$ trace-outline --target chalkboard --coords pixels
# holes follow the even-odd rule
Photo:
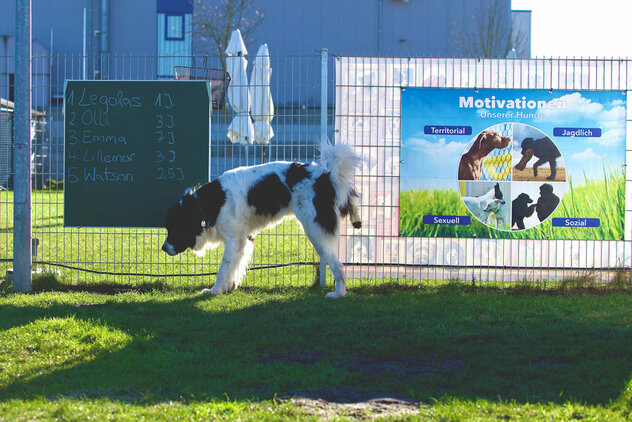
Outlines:
[[[163,227],[165,214],[169,207],[179,199],[186,188],[209,181],[210,99],[210,87],[207,81],[66,81],[64,93],[65,164],[64,169],[64,225],[72,227]]]

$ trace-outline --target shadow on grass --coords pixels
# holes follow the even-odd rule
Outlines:
[[[342,300],[326,300],[319,289],[249,289],[219,298],[180,292],[138,294],[133,293],[108,296],[89,294],[45,296],[39,305],[4,305],[0,310],[0,330],[24,327],[41,320],[69,318],[123,332],[131,339],[120,348],[99,347],[99,338],[80,339],[96,344],[96,351],[88,361],[78,356],[75,362],[38,367],[6,380],[0,391],[0,399],[44,397],[90,397],[133,402],[190,401],[213,399],[267,399],[295,393],[337,391],[337,395],[380,392],[410,396],[425,402],[448,396],[462,399],[515,400],[519,402],[561,403],[570,400],[601,406],[619,398],[629,385],[632,368],[632,329],[628,295],[543,295],[509,294],[447,287],[439,290],[359,288]]]

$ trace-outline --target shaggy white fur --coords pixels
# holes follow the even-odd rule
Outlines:
[[[191,235],[191,240],[188,245],[196,254],[203,255],[205,251],[224,243],[225,249],[215,283],[210,289],[204,289],[203,293],[220,294],[232,291],[240,285],[254,249],[254,238],[260,231],[274,226],[292,215],[296,216],[321,259],[330,266],[336,285],[335,291],[326,295],[331,298],[343,297],[346,293],[346,282],[343,267],[336,254],[338,243],[340,219],[348,214],[355,228],[359,228],[361,224],[353,182],[355,171],[360,161],[349,145],[325,142],[322,147],[320,163],[305,164],[286,162],[274,162],[229,170],[217,179],[225,196],[221,198],[221,192],[213,198],[204,193],[204,186],[187,195],[195,195],[195,200],[182,200],[170,210],[167,219],[168,236],[162,249],[170,255],[175,255],[187,248],[175,246],[176,240],[187,236],[181,220],[198,214],[202,229]],[[216,222],[211,225],[206,224],[213,201],[224,200],[216,216]],[[195,214],[196,206],[200,211]]]

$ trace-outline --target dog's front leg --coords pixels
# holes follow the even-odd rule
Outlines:
[[[205,294],[209,293],[215,295],[232,292],[238,286],[245,272],[246,267],[254,246],[245,236],[243,239],[225,241],[225,248],[217,275],[216,281],[211,289],[203,289],[201,293]]]
[[[538,173],[537,168],[542,165],[547,161],[543,159],[539,159],[534,163],[533,168],[534,177],[537,177]]]

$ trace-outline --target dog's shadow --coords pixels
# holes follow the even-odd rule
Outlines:
[[[572,344],[578,332],[598,356],[628,356],[632,350],[613,350],[622,343],[607,340],[629,335],[629,329],[594,322],[565,332],[555,328],[560,314],[556,312],[529,327],[531,336],[523,337],[525,328],[510,318],[521,298],[503,297],[488,306],[478,301],[459,300],[452,294],[405,294],[359,289],[342,300],[326,300],[318,289],[247,289],[230,295],[212,297],[189,293],[162,293],[115,295],[80,295],[43,299],[41,306],[4,305],[0,311],[0,330],[18,332],[62,320],[94,328],[87,336],[84,330],[59,334],[89,345],[85,352],[57,364],[44,362],[10,378],[0,391],[0,399],[47,397],[101,398],[134,403],[223,399],[228,395],[231,400],[270,399],[289,392],[333,388],[362,391],[404,392],[426,401],[438,396],[452,396],[464,399],[510,397],[519,401],[532,401],[534,390],[543,402],[561,402],[569,396],[582,402],[603,403],[621,393],[632,370],[632,361],[623,372],[600,374],[600,367],[587,364],[594,356],[567,358],[557,345]],[[609,377],[608,388],[590,397],[578,380]],[[487,377],[507,377],[504,391],[491,391],[478,372],[489,364]],[[563,398],[548,377],[562,376],[570,373]],[[484,314],[495,323],[477,324],[471,317]],[[108,333],[119,339],[108,343],[104,337]],[[558,338],[552,347],[541,339]],[[454,313],[458,314],[459,326],[453,325]],[[499,355],[498,350],[511,351],[510,355]],[[538,357],[527,354],[536,349]]]

